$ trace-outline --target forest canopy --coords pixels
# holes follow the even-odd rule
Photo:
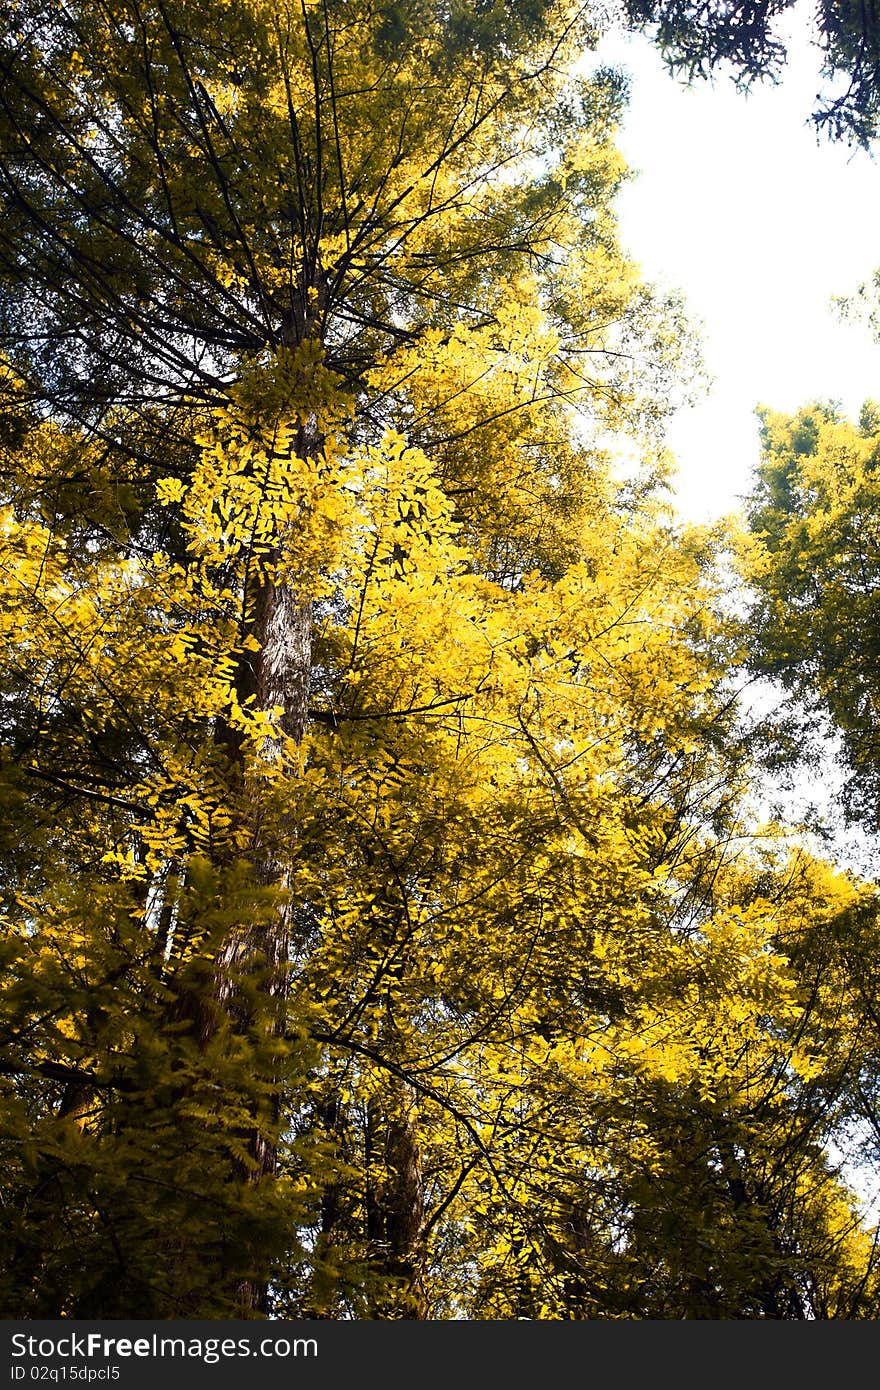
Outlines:
[[[624,97],[619,74],[582,65],[599,36],[590,14],[565,0],[480,5],[316,0],[77,0],[51,6],[20,0],[3,32],[0,56],[0,635],[0,837],[3,995],[0,1001],[0,1302],[15,1317],[494,1319],[875,1318],[880,1307],[876,1231],[854,1184],[878,1159],[877,890],[756,815],[753,796],[784,729],[751,725],[736,695],[752,663],[808,686],[844,728],[858,775],[872,775],[871,577],[850,542],[867,544],[876,421],[855,429],[818,410],[767,422],[767,450],[743,561],[756,604],[745,628],[728,603],[729,537],[677,522],[665,493],[664,423],[697,369],[698,349],[680,302],[646,283],[619,243],[613,202],[627,171],[614,142]],[[860,639],[844,662],[831,642],[840,587],[859,582]],[[640,461],[628,478],[613,465],[621,441]],[[844,454],[859,470],[843,490],[835,469]],[[802,530],[815,541],[798,586]]]

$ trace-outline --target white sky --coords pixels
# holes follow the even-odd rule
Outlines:
[[[678,504],[684,517],[702,522],[735,508],[759,455],[755,405],[791,411],[813,399],[834,399],[855,416],[866,397],[880,398],[880,349],[863,325],[843,324],[830,302],[834,294],[852,295],[880,263],[880,160],[823,138],[820,144],[808,121],[819,86],[819,54],[803,38],[791,44],[785,78],[779,85],[762,84],[746,96],[725,76],[687,88],[668,76],[655,48],[640,35],[606,38],[598,51],[598,60],[630,71],[630,107],[618,143],[636,175],[617,202],[623,242],[649,280],[680,288],[694,318],[702,323],[706,364],[715,382],[706,400],[676,416],[668,441],[679,462]]]

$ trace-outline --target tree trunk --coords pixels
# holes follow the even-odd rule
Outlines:
[[[287,967],[289,958],[291,905],[287,897],[290,830],[284,845],[265,835],[257,802],[254,798],[251,855],[257,884],[279,891],[279,903],[268,923],[244,923],[228,936],[216,958],[214,1002],[243,1032],[254,1022],[237,986],[237,977],[254,969],[266,972],[263,992],[269,1012],[267,1023],[274,1036],[281,1037],[286,1027]],[[264,578],[255,592],[251,632],[261,648],[251,670],[257,709],[265,711],[281,708],[280,727],[282,737],[263,747],[262,756],[273,761],[283,757],[285,738],[300,744],[307,726],[310,681],[313,619],[311,602],[301,600],[290,585]],[[268,1080],[274,1091],[268,1133],[257,1124],[247,1143],[253,1164],[237,1176],[255,1184],[273,1176],[277,1168],[277,1148],[274,1136],[281,1113],[281,1081],[280,1072]],[[237,1285],[237,1302],[243,1311],[267,1311],[266,1284],[247,1279]],[[300,430],[300,457],[315,457],[321,445],[315,426]],[[282,545],[274,558],[281,558]]]
[[[390,1286],[387,1294],[379,1293],[375,1310],[379,1317],[423,1319],[427,1316],[424,1289],[424,1249],[422,1239],[424,1220],[424,1190],[416,1110],[413,1098],[402,1085],[395,1085],[392,1094],[385,1093],[386,1110],[380,1111],[375,1101],[370,1108],[367,1135],[367,1229],[371,1265]],[[382,1176],[374,1183],[371,1174],[377,1167]]]
[[[259,1027],[264,1038],[281,1038],[286,1030],[287,967],[289,958],[291,905],[288,897],[290,848],[294,827],[265,827],[260,808],[260,787],[248,792],[241,735],[220,719],[215,730],[215,741],[228,755],[230,784],[242,799],[250,843],[248,855],[257,885],[278,890],[278,902],[268,919],[243,920],[228,932],[213,960],[211,986],[206,992],[197,975],[193,989],[183,984],[175,1007],[176,1018],[188,1021],[204,1050],[226,1022],[238,1035]],[[259,711],[281,710],[278,737],[264,742],[259,755],[269,763],[282,760],[288,739],[299,745],[307,727],[312,643],[312,603],[297,596],[293,585],[276,576],[283,571],[285,537],[281,536],[260,578],[254,580],[247,601],[247,632],[258,649],[241,657],[235,681],[236,695],[242,706],[250,699]],[[255,1117],[251,1133],[238,1136],[245,1141],[249,1161],[231,1160],[234,1181],[257,1185],[277,1172],[276,1134],[281,1115],[281,1049],[275,1069],[258,1077],[263,1095],[270,1093],[270,1107]],[[268,1311],[266,1279],[249,1276],[236,1280],[231,1296],[243,1314]],[[323,445],[314,417],[298,431],[297,451],[302,458],[315,458]],[[260,1017],[256,1019],[252,990],[242,990],[241,982],[259,977]]]

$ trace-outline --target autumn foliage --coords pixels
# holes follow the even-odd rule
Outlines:
[[[613,143],[621,86],[582,62],[596,37],[576,7],[550,0],[515,6],[120,0],[45,6],[20,0],[4,35],[0,92],[0,318],[3,330],[0,545],[2,896],[0,1303],[23,1317],[596,1318],[874,1318],[878,1309],[876,1235],[855,1191],[846,1146],[876,1123],[878,1001],[864,969],[877,937],[875,890],[822,862],[755,812],[756,743],[735,695],[747,643],[723,599],[725,534],[680,527],[664,502],[662,424],[695,354],[679,305],[646,286],[617,243],[612,200],[626,171]],[[622,441],[639,463],[624,477],[615,463]],[[764,547],[788,544],[776,521]]]

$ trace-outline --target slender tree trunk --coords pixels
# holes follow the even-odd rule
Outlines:
[[[337,1317],[340,1305],[338,1276],[334,1268],[333,1255],[339,1241],[339,1234],[346,1217],[346,1184],[336,1177],[325,1184],[322,1195],[320,1213],[320,1228],[315,1241],[312,1269],[303,1303],[302,1316],[309,1319],[328,1320]],[[333,1159],[344,1159],[347,1155],[346,1116],[344,1106],[336,1095],[319,1102],[316,1108],[316,1118],[322,1130],[333,1143]]]
[[[368,1119],[367,1192],[367,1229],[371,1266],[392,1286],[387,1295],[380,1293],[376,1306],[377,1316],[423,1319],[427,1316],[424,1288],[424,1248],[422,1238],[424,1222],[424,1189],[416,1110],[413,1097],[403,1085],[395,1084],[391,1093],[385,1092],[383,1110],[376,1101],[371,1105]],[[370,1176],[378,1171],[382,1175],[375,1180]]]

